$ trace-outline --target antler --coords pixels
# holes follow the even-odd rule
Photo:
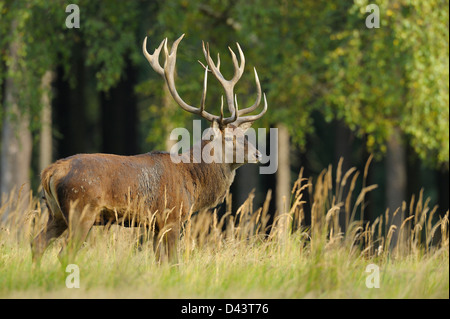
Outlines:
[[[237,97],[234,93],[234,87],[241,77],[243,73],[245,65],[245,57],[238,43],[237,44],[241,62],[240,65],[233,50],[229,46],[235,71],[234,75],[231,80],[226,80],[220,72],[220,59],[218,54],[217,66],[210,57],[209,46],[203,43],[203,50],[207,63],[206,67],[200,62],[205,69],[202,97],[199,108],[193,107],[182,100],[176,89],[174,78],[177,48],[184,35],[183,33],[174,43],[169,54],[167,47],[167,38],[163,40],[153,54],[147,53],[147,36],[144,40],[143,45],[143,52],[153,69],[159,74],[164,77],[168,86],[170,92],[176,102],[185,110],[191,113],[199,115],[207,120],[211,122],[216,121],[222,126],[232,123],[237,126],[246,122],[252,122],[258,119],[264,115],[267,109],[267,101],[264,94],[264,108],[260,114],[251,116],[241,116],[253,111],[259,106],[261,99],[261,88],[256,69],[254,69],[257,88],[257,98],[254,104],[248,108],[242,110],[238,110]],[[231,114],[230,117],[224,118],[223,113],[223,98],[221,106],[221,115],[217,116],[209,113],[204,110],[205,106],[207,87],[207,77],[208,71],[212,72],[224,88],[228,108]],[[159,64],[159,54],[164,47],[165,58],[164,67]]]
[[[257,97],[255,103],[248,108],[242,110],[238,110],[237,98],[234,92],[234,87],[241,77],[243,73],[245,65],[245,57],[239,44],[236,43],[240,57],[241,62],[240,66],[237,60],[236,55],[232,49],[228,47],[230,52],[235,70],[234,77],[230,80],[226,80],[220,71],[220,61],[219,54],[217,65],[215,65],[210,55],[209,45],[202,42],[203,51],[208,65],[212,72],[224,88],[229,112],[233,115],[228,119],[235,119],[231,122],[237,126],[246,122],[252,122],[262,117],[267,110],[267,101],[264,93],[264,109],[257,115],[241,117],[244,115],[253,112],[259,105],[261,101],[261,96],[262,94],[260,82],[255,67],[254,69],[256,86],[257,88]],[[205,69],[208,68],[204,66]]]

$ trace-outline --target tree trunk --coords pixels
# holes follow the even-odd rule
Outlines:
[[[12,96],[11,91],[14,85],[11,79],[7,79],[5,85],[5,116],[2,128],[1,168],[1,181],[0,185],[2,194],[8,194],[14,189],[17,191],[22,188],[21,196],[26,196],[30,189],[30,179],[29,179],[31,160],[32,141],[31,134],[29,130],[29,116],[26,114],[20,114],[17,103],[16,98]]]
[[[407,188],[406,159],[406,151],[402,139],[402,133],[399,128],[395,128],[392,133],[388,141],[386,161],[386,196],[387,206],[389,209],[389,227],[396,226],[397,228],[393,234],[390,247],[392,248],[396,246],[398,239],[399,241],[398,235],[403,218],[402,213],[402,202],[405,200]],[[394,214],[397,209],[398,209],[398,213]]]
[[[52,153],[53,149],[52,144],[52,114],[50,92],[51,94],[51,86],[54,76],[54,72],[50,70],[46,71],[41,80],[41,88],[42,92],[41,101],[41,108],[42,106],[41,115],[40,143],[39,162],[39,170],[41,171],[49,165],[50,165],[53,159]]]
[[[283,230],[287,230],[287,216],[283,216],[283,214],[289,212],[290,206],[291,185],[290,170],[290,148],[289,133],[287,127],[282,124],[277,124],[278,132],[278,169],[276,173],[276,219],[280,216],[282,216],[279,221]]]
[[[17,37],[11,43],[9,47],[9,58],[10,63],[7,72],[7,77],[5,81],[5,91],[4,116],[2,129],[1,156],[1,173],[0,188],[2,196],[9,193],[15,189],[18,193],[20,189],[20,198],[23,199],[17,209],[21,212],[26,207],[22,205],[26,203],[30,189],[30,173],[32,142],[32,138],[29,128],[29,115],[19,109],[18,92],[18,85],[12,75],[18,72],[18,51],[21,44],[21,39]],[[14,21],[12,30],[15,30]]]

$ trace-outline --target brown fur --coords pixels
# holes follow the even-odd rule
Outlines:
[[[241,164],[213,163],[174,163],[167,152],[152,152],[134,156],[123,156],[107,154],[80,154],[59,160],[42,171],[41,178],[45,200],[50,212],[50,216],[47,226],[32,242],[33,259],[38,260],[52,239],[60,236],[65,229],[70,228],[68,242],[72,244],[67,250],[74,255],[90,229],[94,225],[107,225],[118,222],[122,225],[147,225],[152,215],[156,213],[156,230],[166,229],[163,247],[169,258],[174,257],[180,223],[184,221],[190,211],[198,211],[216,206],[223,201],[228,190],[234,179],[236,168]],[[159,242],[157,230],[154,241]],[[202,147],[208,143],[203,141]],[[192,151],[188,156],[192,157]]]

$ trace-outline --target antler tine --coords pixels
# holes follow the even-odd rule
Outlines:
[[[167,41],[164,42],[165,62],[163,71],[164,71],[163,75],[165,79],[168,86],[170,92],[176,102],[185,110],[192,113],[197,113],[198,109],[189,105],[183,101],[176,90],[174,78],[176,59],[177,48],[179,43],[184,36],[184,34],[178,38],[174,43],[169,54],[167,47]]]
[[[201,100],[200,109],[200,114],[204,111],[206,98],[207,88],[207,80],[208,70],[209,72],[208,66],[205,67],[204,82],[203,91]]]
[[[217,55],[217,65],[216,65],[218,70],[220,71],[220,56],[218,52]]]
[[[155,49],[153,54],[149,54],[147,50],[147,38],[146,36],[143,42],[143,53],[153,69],[159,74],[163,76],[164,76],[164,70],[159,63],[159,57],[161,50],[163,46],[167,41],[167,38],[164,39],[156,49]]]
[[[217,57],[218,61],[216,66],[219,71],[220,71],[220,57],[218,52]],[[198,62],[205,70],[208,67],[206,66],[205,66],[199,59]],[[211,72],[210,70],[207,71]]]
[[[202,42],[203,52],[207,62],[206,66],[199,61],[205,70],[202,95],[199,108],[191,106],[182,100],[176,89],[174,77],[175,71],[177,48],[184,36],[184,33],[174,42],[169,53],[167,46],[167,38],[163,40],[155,50],[153,54],[149,54],[147,50],[147,36],[143,42],[143,53],[153,69],[164,78],[172,96],[181,108],[193,114],[197,114],[211,122],[218,121],[222,127],[233,122],[238,126],[243,123],[255,121],[264,115],[267,110],[267,101],[264,93],[264,108],[258,115],[242,116],[255,110],[259,105],[261,101],[261,85],[255,68],[254,70],[257,93],[257,97],[255,103],[248,108],[241,110],[238,109],[237,97],[234,93],[234,87],[241,77],[244,71],[245,65],[245,57],[239,44],[236,42],[240,58],[240,64],[233,50],[229,47],[230,52],[235,71],[233,76],[230,80],[226,80],[220,71],[220,57],[218,53],[217,58],[217,64],[214,63],[210,55],[209,45]],[[221,112],[220,116],[213,115],[205,111],[205,107],[207,88],[207,80],[208,72],[213,73],[225,90],[225,96],[228,108],[231,114],[230,117],[224,118],[223,109],[223,95],[221,98]],[[165,59],[163,68],[159,62],[159,56],[162,49],[164,49]]]
[[[220,117],[219,122],[222,123],[224,119],[223,106],[223,94],[221,97],[221,102],[220,113],[221,113]]]
[[[185,102],[179,95],[176,89],[174,77],[175,70],[177,49],[179,44],[185,35],[183,33],[173,44],[169,54],[167,47],[167,41],[164,42],[165,61],[162,75],[165,79],[171,94],[174,99],[182,109],[191,113],[200,115],[207,120],[211,122],[220,118],[205,111],[204,110],[206,97],[207,83],[207,69],[205,75],[204,86],[200,108],[193,107]]]
[[[254,69],[255,79],[257,91],[257,97],[255,103],[251,106],[247,108],[240,110],[239,111],[239,116],[253,112],[259,105],[261,101],[262,93],[261,86],[258,75],[255,67]]]
[[[241,125],[243,123],[249,122],[253,122],[260,118],[266,113],[268,105],[265,93],[263,94],[264,100],[264,107],[262,111],[258,114],[257,115],[243,116],[239,116],[236,120],[234,124],[237,126]]]
[[[239,53],[241,62],[240,66],[237,60],[236,56],[233,50],[229,47],[228,48],[230,52],[232,57],[232,61],[235,69],[235,73],[233,77],[233,78],[229,81],[234,83],[233,84],[237,83],[241,77],[244,71],[245,65],[245,57],[238,43],[236,43]]]
[[[234,92],[234,87],[241,77],[243,73],[245,65],[245,57],[241,48],[237,42],[238,51],[240,56],[241,63],[239,64],[237,60],[236,56],[233,50],[229,47],[235,71],[233,78],[230,80],[225,79],[220,71],[220,58],[218,54],[218,60],[217,67],[214,63],[210,55],[209,44],[206,44],[206,48],[204,42],[202,42],[203,52],[211,71],[221,84],[225,91],[225,95],[227,102],[228,109],[231,114],[231,118],[235,118],[235,112],[236,112],[233,99]]]

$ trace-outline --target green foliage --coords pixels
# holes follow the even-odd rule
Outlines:
[[[347,1],[304,1],[296,3],[272,1],[262,1],[254,5],[240,5],[243,26],[241,34],[253,39],[254,63],[263,66],[262,74],[269,82],[271,121],[281,121],[289,125],[294,141],[303,146],[306,133],[312,133],[311,116],[312,110],[319,110],[327,121],[341,119],[360,136],[366,136],[368,151],[383,154],[386,150],[386,142],[393,128],[400,127],[407,135],[407,140],[422,159],[432,165],[448,165],[449,158],[448,67],[448,2],[444,1],[404,1],[396,2],[387,0],[379,2],[381,27],[377,29],[368,29],[365,25],[367,1],[356,1],[352,4]]]
[[[425,162],[433,166],[448,165],[449,159],[449,94],[448,1],[396,1],[386,0],[378,1],[381,25],[379,29],[368,29],[365,24],[369,0],[307,1],[296,2],[271,0],[186,1],[172,0],[153,2],[129,1],[96,2],[85,0],[75,1],[81,12],[81,29],[66,29],[66,3],[62,1],[14,1],[0,0],[0,55],[0,84],[9,76],[19,83],[20,108],[30,113],[32,127],[39,124],[40,80],[45,71],[63,65],[66,78],[76,85],[72,68],[75,55],[82,54],[85,65],[94,71],[97,90],[109,91],[123,76],[127,58],[142,67],[141,81],[136,91],[146,104],[141,113],[152,144],[164,140],[167,130],[160,127],[161,122],[167,127],[181,125],[192,118],[177,108],[160,110],[164,103],[163,82],[148,66],[140,51],[140,45],[145,35],[149,36],[148,50],[152,50],[166,36],[170,43],[183,33],[187,35],[180,46],[177,64],[177,89],[188,104],[197,105],[201,95],[203,68],[193,61],[204,60],[201,50],[201,40],[209,41],[213,56],[221,51],[222,69],[226,77],[231,76],[231,62],[226,47],[239,41],[245,53],[247,62],[245,73],[236,89],[241,108],[253,103],[255,92],[252,68],[256,67],[269,103],[268,115],[257,123],[267,126],[282,122],[286,124],[296,145],[304,148],[307,135],[314,132],[312,113],[318,110],[328,122],[339,119],[366,141],[368,150],[381,156],[386,150],[386,143],[393,128],[400,127],[405,135],[405,140]],[[206,107],[212,112],[219,113],[221,87],[210,77]],[[9,48],[14,40],[19,42],[17,68],[10,69]]]
[[[85,64],[95,69],[98,90],[106,91],[117,83],[123,74],[125,62],[135,50],[135,33],[138,25],[136,17],[137,13],[136,2],[122,1],[95,2],[89,1],[80,1],[74,2],[80,6],[80,20],[83,26],[79,29],[68,29],[65,24],[68,13],[64,12],[68,3],[64,1],[0,1],[0,8],[2,15],[0,22],[0,47],[1,57],[8,69],[7,73],[0,69],[0,80],[3,81],[5,77],[13,78],[20,88],[17,93],[21,111],[30,114],[30,125],[33,132],[40,127],[40,97],[42,93],[40,86],[41,78],[47,70],[54,70],[59,65],[63,66],[66,78],[75,86],[75,81],[72,64],[77,47],[85,56]],[[18,48],[18,59],[10,62],[10,45],[16,41]],[[14,68],[9,67],[13,62],[18,66]]]
[[[261,0],[255,7],[249,5],[245,6],[243,18],[246,28],[240,34],[248,36],[252,44],[252,50],[257,50],[254,57],[258,60],[254,63],[263,66],[261,72],[269,88],[268,96],[270,101],[270,117],[273,122],[282,122],[288,125],[295,143],[304,146],[307,134],[314,132],[311,114],[316,109],[321,110],[330,121],[333,117],[333,110],[329,105],[325,104],[324,97],[327,93],[328,89],[325,79],[327,68],[325,57],[327,52],[334,49],[335,45],[330,39],[331,33],[342,28],[343,13],[348,5],[346,1],[339,2],[319,1],[305,1],[292,3],[275,1],[266,2]]]
[[[239,40],[251,65],[247,65],[247,74],[253,66],[257,66],[264,90],[268,95],[269,109],[265,125],[283,122],[288,126],[294,142],[300,146],[304,146],[307,134],[313,133],[312,112],[318,109],[327,121],[342,120],[361,137],[366,137],[368,150],[380,156],[386,151],[386,143],[394,127],[400,127],[406,135],[406,140],[424,161],[433,165],[448,165],[449,156],[448,111],[448,3],[440,1],[379,1],[381,28],[371,30],[365,26],[367,1],[305,1],[297,2],[263,1],[216,1],[206,4],[201,1],[173,1],[165,1],[159,12],[158,21],[164,31],[173,39],[183,32],[187,33],[191,42],[200,37],[212,42],[212,47],[220,49]],[[246,102],[252,100],[252,79],[247,76],[238,85],[244,88],[245,96],[239,96]],[[201,86],[197,85],[186,93],[199,92]],[[181,82],[179,86],[182,91],[187,85]],[[199,73],[197,83],[202,83]],[[190,54],[194,50],[184,49]],[[189,56],[189,61],[197,58]]]
[[[399,20],[397,29],[399,41],[399,45],[405,46],[409,50],[411,57],[406,66],[406,83],[408,94],[405,105],[405,116],[402,128],[411,138],[411,144],[420,157],[434,163],[448,163],[449,159],[449,38],[448,20],[449,14],[449,1],[413,1],[408,8],[408,15]]]
[[[448,6],[441,1],[419,2],[401,2],[383,1],[379,3],[381,27],[377,29],[366,29],[363,23],[366,16],[365,8],[369,1],[357,1],[348,11],[347,24],[343,31],[332,34],[332,39],[340,44],[334,50],[329,52],[325,58],[329,66],[325,79],[329,85],[329,90],[325,96],[327,103],[336,109],[336,117],[343,120],[360,135],[367,135],[367,146],[370,151],[386,152],[386,142],[394,127],[400,127],[407,136],[407,140],[425,163],[435,165],[444,164],[448,165],[449,155],[448,114],[448,26]]]
[[[86,65],[95,67],[96,71],[97,88],[103,91],[107,91],[117,83],[123,75],[123,71],[126,61],[130,57],[131,52],[136,53],[136,38],[135,33],[138,26],[138,10],[136,1],[109,1],[105,2],[87,1],[80,1],[79,5],[82,11],[83,17],[82,21],[83,25],[80,29],[80,39],[86,47]]]

